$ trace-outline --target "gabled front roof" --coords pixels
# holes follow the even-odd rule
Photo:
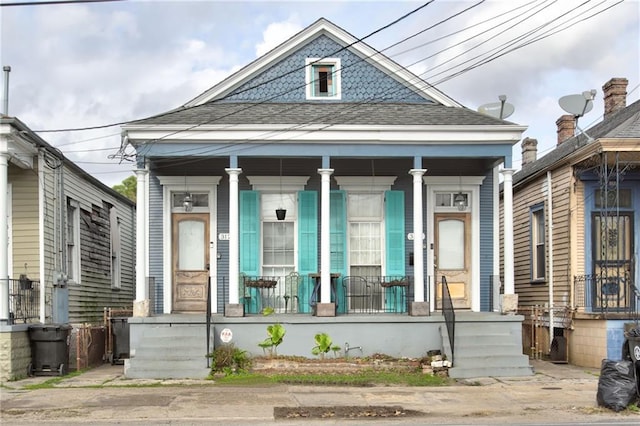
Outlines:
[[[581,150],[586,146],[595,143],[599,140],[608,139],[619,139],[640,138],[640,100],[618,111],[606,119],[585,131],[592,139],[590,139],[583,134],[579,134],[563,142],[543,157],[526,165],[513,176],[513,183],[514,187],[518,184],[522,185],[526,181],[548,170],[550,170],[558,163],[575,153]]]
[[[116,191],[97,179],[65,156],[61,151],[51,145],[30,129],[27,125],[17,118],[3,115],[0,115],[0,134],[2,134],[8,143],[8,152],[10,156],[10,161],[15,163],[19,161],[26,164],[26,159],[37,155],[39,150],[45,150],[62,161],[68,167],[92,185],[98,188],[125,203],[132,206],[136,206],[134,202],[122,194]],[[33,167],[33,163],[31,160],[29,167]]]
[[[292,53],[308,42],[323,35],[327,36],[345,49],[349,50],[420,95],[443,105],[460,107],[461,105],[411,72],[326,19],[322,18],[316,22],[222,81],[184,105],[184,107],[194,107],[211,101],[223,99],[239,87]]]

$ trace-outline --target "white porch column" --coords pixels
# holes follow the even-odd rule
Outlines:
[[[426,169],[412,169],[408,172],[413,176],[413,232],[414,236],[413,245],[414,253],[413,257],[414,261],[414,299],[411,303],[410,314],[416,316],[428,315],[429,311],[429,306],[425,303],[424,286],[424,262],[423,215],[423,199],[422,195],[423,191],[422,180],[423,175],[426,173]]]
[[[8,209],[8,200],[7,196],[8,188],[8,164],[9,156],[6,150],[7,141],[3,137],[2,144],[4,149],[0,153],[0,323],[8,323],[9,317],[9,281],[8,261],[9,257],[8,248],[8,219],[7,215]]]
[[[239,175],[243,170],[239,168],[228,168],[224,170],[229,174],[229,299],[228,301],[229,305],[234,305],[239,306],[239,212]],[[227,308],[227,314],[231,316],[239,316],[230,312]]]
[[[146,194],[148,171],[144,169],[136,169],[135,172],[137,180],[136,207],[136,293],[133,306],[134,308],[133,315],[137,317],[147,317],[150,315],[149,296],[146,276],[147,272],[147,228],[146,224],[148,207],[147,192]]]
[[[515,295],[514,274],[514,248],[513,225],[513,203],[512,180],[514,169],[504,169],[500,172],[503,174],[503,208],[504,212],[503,216],[504,230],[503,242],[504,280],[504,294],[502,308],[503,312],[515,312],[517,309],[517,295]]]
[[[331,304],[331,279],[330,246],[330,178],[335,169],[323,168],[317,171],[321,176],[321,222],[320,237],[321,241],[320,248],[321,297],[320,304]],[[330,312],[326,312],[321,316],[328,316]],[[335,316],[335,310],[332,310],[332,316]],[[319,317],[322,314],[318,312]],[[331,307],[328,309],[331,311]]]

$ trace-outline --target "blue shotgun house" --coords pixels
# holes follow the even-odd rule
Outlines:
[[[128,377],[194,377],[207,375],[204,355],[217,345],[231,343],[258,356],[267,325],[280,321],[288,331],[279,353],[311,356],[314,334],[324,331],[352,357],[377,353],[418,358],[433,349],[442,349],[453,362],[452,377],[532,374],[521,348],[521,316],[501,314],[515,309],[512,256],[505,255],[504,278],[498,277],[500,250],[513,250],[511,204],[505,204],[504,245],[499,244],[499,174],[504,176],[507,201],[510,187],[512,146],[520,140],[524,127],[469,110],[392,60],[325,19],[321,19],[181,107],[123,126],[123,144],[134,147],[137,159],[137,285],[131,329],[131,357],[124,366]]]

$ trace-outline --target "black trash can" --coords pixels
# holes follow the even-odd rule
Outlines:
[[[111,320],[112,348],[109,361],[113,364],[124,364],[124,359],[129,358],[130,345],[129,342],[129,330],[128,317],[113,317]]]
[[[72,327],[67,324],[40,324],[29,326],[29,335],[31,348],[32,362],[29,364],[27,372],[29,376],[40,375],[65,375],[68,373],[69,355],[70,331]]]

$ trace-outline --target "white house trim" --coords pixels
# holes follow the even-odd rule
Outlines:
[[[305,63],[305,91],[307,100],[341,100],[342,89],[341,88],[341,62],[340,58],[306,58]],[[320,66],[325,65],[332,66],[333,68],[332,80],[336,90],[334,95],[325,97],[317,96],[313,96],[313,86],[314,82],[313,75],[313,66],[317,65]]]
[[[508,143],[515,144],[519,141],[526,126],[431,126],[427,125],[395,126],[334,125],[330,126],[314,124],[302,125],[270,125],[261,124],[257,125],[208,125],[198,126],[196,130],[191,126],[160,125],[148,126],[133,125],[124,127],[128,134],[129,142],[136,147],[138,141],[145,143],[149,140],[155,140],[154,144],[175,143],[179,141],[197,142],[195,141],[247,143],[270,141],[277,141],[281,143],[316,143],[320,142],[328,144],[361,143],[365,144],[393,142],[422,145],[449,143],[458,145],[462,143],[483,145]]]
[[[335,179],[339,187],[344,190],[354,192],[383,192],[390,189],[397,178],[396,176],[335,176]]]
[[[426,246],[432,248],[427,253],[427,272],[429,276],[434,277],[434,230],[435,196],[436,192],[445,191],[455,192],[460,191],[470,193],[469,203],[471,210],[471,260],[472,264],[471,277],[471,311],[480,312],[480,229],[479,222],[480,208],[479,203],[480,185],[485,178],[481,176],[463,176],[458,179],[447,176],[424,176],[423,180],[426,186],[427,196],[427,237]],[[434,281],[430,287],[431,312],[435,310],[436,285]]]
[[[254,191],[273,192],[294,192],[303,190],[310,176],[247,176],[248,179]]]
[[[163,188],[163,309],[163,313],[167,314],[171,313],[172,305],[172,292],[173,284],[171,256],[173,244],[172,240],[171,213],[172,209],[171,198],[172,192],[185,192],[185,176],[158,176],[159,181]],[[209,192],[209,205],[210,221],[209,225],[210,233],[209,237],[210,245],[209,255],[210,277],[217,277],[217,263],[216,259],[217,247],[216,237],[217,233],[217,221],[215,220],[217,208],[217,186],[221,180],[221,176],[188,176],[188,191],[195,192]],[[214,285],[212,289],[211,311],[217,314],[217,289]]]

